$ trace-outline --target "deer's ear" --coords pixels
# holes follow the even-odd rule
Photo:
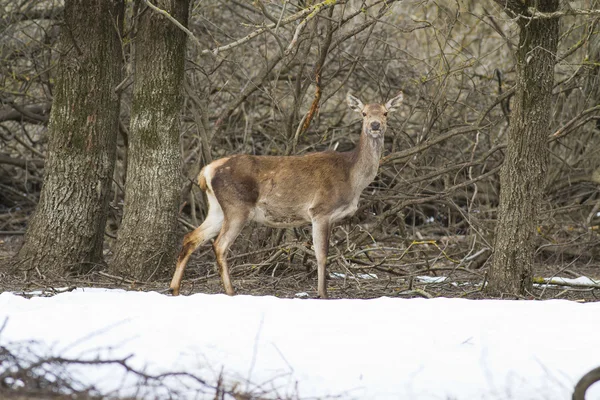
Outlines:
[[[386,108],[388,112],[392,112],[396,110],[401,104],[403,100],[403,94],[401,91],[397,96],[391,99],[385,104],[385,108]]]
[[[358,112],[362,112],[363,107],[364,109],[364,103],[363,105],[362,101],[348,93],[346,97],[347,102],[349,107],[353,110]]]

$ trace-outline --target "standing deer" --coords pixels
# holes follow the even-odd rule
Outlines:
[[[235,155],[214,161],[203,168],[198,177],[199,187],[206,192],[209,205],[208,214],[204,222],[197,228],[186,235],[179,255],[175,272],[170,285],[172,295],[178,295],[185,267],[192,253],[202,244],[218,235],[213,246],[219,271],[225,291],[229,295],[234,295],[234,289],[231,283],[226,257],[229,248],[247,222],[252,220],[268,226],[280,228],[301,226],[311,223],[314,249],[317,261],[318,277],[318,294],[320,298],[327,298],[326,278],[326,264],[331,228],[334,223],[355,213],[361,193],[373,180],[376,175],[383,146],[388,113],[394,111],[401,104],[403,97],[402,93],[385,104],[364,104],[357,98],[348,93],[347,102],[350,108],[362,114],[363,122],[359,144],[354,150],[347,152],[326,151],[297,156],[269,156]]]

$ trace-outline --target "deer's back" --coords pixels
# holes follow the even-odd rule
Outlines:
[[[275,227],[298,226],[309,222],[315,214],[334,214],[335,210],[347,208],[347,203],[356,203],[360,194],[353,193],[350,181],[351,153],[322,152],[309,154],[302,156],[265,156],[237,155],[215,161],[205,168],[205,177],[223,208],[243,205],[250,210],[251,218],[261,223]],[[342,209],[340,214],[347,214]]]

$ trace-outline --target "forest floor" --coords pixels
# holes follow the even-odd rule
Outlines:
[[[387,255],[371,254],[372,265],[357,265],[335,257],[328,263],[328,292],[331,298],[366,299],[386,296],[405,298],[423,297],[427,298],[440,297],[477,299],[490,298],[480,289],[487,278],[486,267],[473,269],[447,262],[436,261],[429,267],[407,265],[400,268],[382,267]],[[282,298],[293,298],[298,297],[317,298],[316,267],[311,256],[303,260],[299,257],[284,259],[268,265],[246,263],[239,265],[233,253],[230,267],[232,279],[237,294],[254,295],[270,295]],[[559,265],[551,263],[539,262],[534,267],[534,278],[537,282],[531,294],[523,299],[565,299],[583,302],[600,300],[600,284],[593,284],[600,282],[600,268],[593,262],[572,262]],[[27,292],[33,290],[47,291],[49,295],[72,288],[97,287],[167,293],[171,277],[149,282],[134,281],[125,277],[111,275],[104,270],[98,270],[83,276],[51,280],[33,276],[26,278],[4,276],[0,277],[0,291]],[[194,254],[188,265],[180,293],[187,295],[197,293],[217,294],[223,292],[219,276],[216,272],[211,246],[207,245]],[[20,244],[22,236],[0,236],[0,263],[13,255]],[[563,285],[549,284],[542,279],[565,278]],[[576,281],[581,277],[589,277],[592,281]]]

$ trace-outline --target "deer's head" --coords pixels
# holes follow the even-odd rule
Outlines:
[[[364,105],[361,100],[353,96],[349,92],[347,95],[347,102],[350,108],[360,113],[363,118],[363,132],[370,135],[375,138],[381,136],[385,133],[387,126],[387,121],[388,113],[395,111],[399,107],[403,100],[403,95],[401,91],[400,94],[390,100],[385,104],[370,104]]]

